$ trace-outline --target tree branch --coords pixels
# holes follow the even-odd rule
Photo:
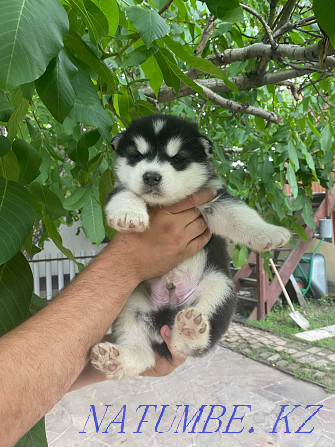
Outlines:
[[[240,2],[240,6],[245,10],[257,18],[260,22],[264,28],[266,32],[272,49],[276,49],[278,46],[278,44],[273,38],[271,29],[261,15],[251,8],[241,3]]]
[[[321,70],[319,63],[310,63],[303,66],[298,66],[299,68],[286,69],[275,72],[267,72],[263,75],[254,74],[252,77],[250,74],[229,78],[229,80],[235,84],[240,92],[254,88],[258,88],[265,85],[270,85],[296,78],[314,72]],[[158,102],[161,103],[168,102],[177,98],[184,97],[194,93],[193,89],[184,84],[182,84],[177,95],[173,89],[163,84],[160,90],[159,89]],[[209,89],[216,93],[220,93],[231,92],[231,89],[222,80],[210,78],[196,81],[202,88],[204,87]],[[155,94],[151,88],[144,88],[139,91],[147,97],[155,98]],[[324,68],[335,66],[335,57],[327,57]],[[324,69],[321,73],[325,73]]]
[[[160,15],[167,10],[173,1],[174,0],[168,0],[168,1],[158,12],[159,16]]]
[[[264,57],[275,60],[279,60],[286,57],[292,60],[301,61],[318,60],[318,44],[313,45],[306,48],[296,45],[280,44],[275,50],[268,44],[260,43],[256,43],[242,48],[228,49],[220,53],[209,56],[208,59],[216,65],[219,66],[239,61],[245,61],[254,58],[259,58]],[[327,55],[331,55],[334,54],[334,49],[329,47]]]
[[[220,106],[226,109],[228,109],[236,113],[242,113],[249,114],[260,117],[270,122],[278,124],[282,122],[282,118],[272,112],[269,112],[264,109],[257,108],[246,104],[242,104],[222,97],[214,92],[208,88],[201,85],[203,89],[204,94],[212,103]],[[201,84],[197,82],[199,86]]]

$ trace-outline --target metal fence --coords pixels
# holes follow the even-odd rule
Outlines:
[[[62,253],[58,253],[56,257],[52,257],[51,254],[43,253],[38,253],[33,259],[29,261],[30,266],[32,270],[34,283],[34,293],[48,300],[50,300],[58,294],[66,285],[70,283],[79,272],[78,267],[74,262],[65,257]],[[97,250],[91,250],[91,254],[87,254],[85,251],[80,251],[80,254],[74,256],[76,260],[86,266],[97,254]]]

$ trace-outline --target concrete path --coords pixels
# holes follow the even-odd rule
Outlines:
[[[294,378],[280,371],[245,357],[220,346],[205,358],[189,360],[167,378],[135,378],[117,382],[105,382],[87,387],[66,395],[46,417],[47,435],[50,447],[104,447],[108,446],[151,447],[216,447],[220,446],[275,447],[333,447],[335,443],[335,395],[328,394],[320,387]]]

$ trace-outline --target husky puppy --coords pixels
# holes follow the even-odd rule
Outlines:
[[[166,323],[172,328],[171,339],[173,348],[180,356],[204,356],[215,344],[227,329],[233,315],[236,300],[233,283],[230,273],[225,239],[244,244],[254,250],[260,252],[281,246],[289,240],[290,234],[288,230],[267,223],[252,209],[240,201],[230,196],[215,173],[211,158],[212,144],[207,137],[200,134],[196,124],[168,115],[151,115],[132,122],[128,129],[114,138],[111,144],[116,152],[114,168],[117,179],[116,187],[110,197],[105,209],[109,225],[119,231],[143,231],[150,225],[147,207],[170,205],[206,187],[216,188],[218,193],[214,200],[198,207],[213,235],[210,241],[202,251],[186,260],[162,277],[143,282],[136,288],[112,326],[110,341],[104,341],[93,347],[91,358],[93,365],[110,379],[121,379],[126,376],[138,375],[155,364],[154,351],[165,357],[170,354],[160,334],[160,328]]]

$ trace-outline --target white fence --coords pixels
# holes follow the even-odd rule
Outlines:
[[[55,295],[67,285],[79,273],[77,264],[65,257],[62,253],[58,253],[56,257],[51,257],[51,254],[42,253],[35,255],[29,263],[32,270],[34,282],[34,293],[48,300],[52,299]],[[80,251],[80,254],[74,256],[77,261],[85,265],[87,265],[97,254],[97,250],[91,250],[90,254],[88,254],[84,251]]]

